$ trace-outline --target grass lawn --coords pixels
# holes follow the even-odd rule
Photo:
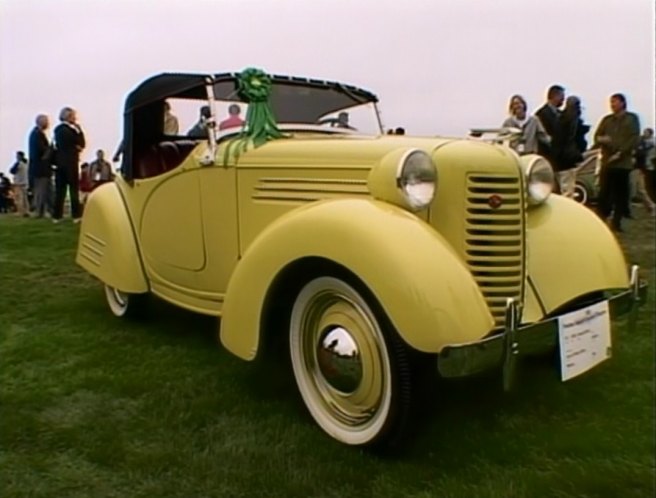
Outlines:
[[[622,239],[629,261],[641,264],[650,283],[648,303],[642,308],[636,332],[630,336],[624,320],[616,323],[614,357],[594,371],[563,385],[550,361],[540,359],[522,365],[517,391],[504,396],[499,375],[443,384],[435,392],[435,405],[427,408],[419,436],[401,456],[384,457],[342,446],[325,436],[306,413],[284,363],[272,361],[260,366],[236,359],[218,345],[216,321],[156,302],[150,320],[135,324],[114,319],[107,310],[100,285],[73,263],[78,225],[2,216],[0,225],[0,497],[14,497],[352,497],[654,497],[655,442],[654,385],[654,221],[635,208],[639,219],[628,224]]]

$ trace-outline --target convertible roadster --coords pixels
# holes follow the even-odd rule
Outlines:
[[[146,296],[153,295],[191,311],[220,317],[220,340],[227,350],[248,361],[263,355],[267,341],[285,340],[298,390],[313,419],[328,435],[350,446],[377,446],[396,442],[411,423],[426,360],[436,375],[453,379],[497,368],[504,388],[511,388],[518,357],[559,350],[561,379],[568,380],[591,369],[611,355],[611,319],[636,308],[646,291],[635,266],[629,269],[615,237],[594,213],[572,200],[551,194],[554,174],[548,162],[537,156],[518,156],[507,146],[470,139],[384,135],[376,96],[367,90],[337,82],[266,74],[250,69],[237,74],[161,74],[144,81],[129,94],[125,104],[121,175],[91,193],[82,221],[76,262],[102,282],[110,311],[120,318],[144,313]]]

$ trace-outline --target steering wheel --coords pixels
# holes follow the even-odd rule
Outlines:
[[[330,127],[334,127],[346,129],[350,130],[354,130],[356,129],[347,124],[345,125],[337,118],[325,118],[317,121],[318,126],[319,125],[329,125]]]

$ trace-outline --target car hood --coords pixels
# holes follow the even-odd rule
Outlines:
[[[330,135],[299,133],[295,133],[286,138],[273,140],[257,148],[250,148],[239,156],[237,163],[238,167],[267,167],[294,166],[305,167],[309,165],[315,166],[336,167],[370,168],[389,152],[403,148],[414,148],[422,150],[432,155],[435,149],[452,142],[463,140],[454,138],[415,137],[397,136]],[[221,144],[218,156],[223,159],[226,148],[230,142]]]

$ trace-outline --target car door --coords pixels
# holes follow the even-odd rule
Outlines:
[[[184,295],[196,293],[199,286],[199,274],[205,269],[207,260],[204,241],[198,168],[181,168],[161,176],[138,182],[134,188],[145,190],[139,226],[139,235],[144,262],[154,292],[175,301],[182,299]]]
[[[220,307],[230,277],[238,261],[238,226],[237,205],[236,170],[234,166],[215,165],[202,168],[198,171],[201,207],[201,222],[203,235],[205,266],[199,273],[198,288],[206,298],[217,302]]]

